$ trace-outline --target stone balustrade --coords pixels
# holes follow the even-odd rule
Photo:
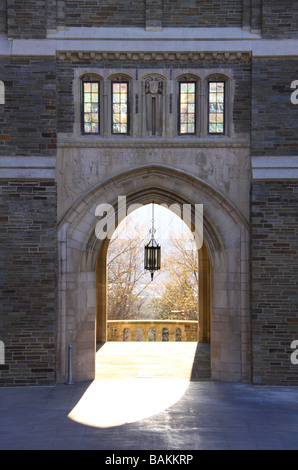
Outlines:
[[[111,320],[107,322],[107,340],[116,342],[131,341],[158,341],[156,342],[166,341],[175,342],[173,341],[194,342],[198,341],[198,321],[176,320]]]

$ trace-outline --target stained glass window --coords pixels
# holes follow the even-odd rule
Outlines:
[[[209,134],[225,134],[225,82],[209,82],[209,117],[208,130]]]
[[[83,134],[99,134],[99,82],[91,82],[86,81],[82,82],[83,90],[83,107],[82,128]]]
[[[128,82],[113,82],[112,85],[112,134],[128,134]]]
[[[195,120],[196,112],[196,82],[180,82],[179,105],[179,134],[195,134],[196,128],[196,118]]]

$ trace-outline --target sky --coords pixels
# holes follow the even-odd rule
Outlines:
[[[160,244],[165,244],[169,239],[169,233],[174,232],[181,235],[185,241],[189,240],[191,236],[190,232],[187,226],[180,217],[170,210],[158,204],[154,204],[154,211],[155,227],[156,231],[155,236],[156,241]],[[141,226],[145,225],[145,231],[148,235],[148,243],[150,239],[149,229],[151,229],[152,221],[152,208],[153,204],[147,204],[131,213],[130,216],[132,223],[137,229]],[[124,234],[125,220],[119,225],[118,229]],[[128,230],[130,230],[130,225],[127,225]]]

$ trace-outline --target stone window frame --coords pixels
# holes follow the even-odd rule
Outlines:
[[[204,121],[204,133],[208,138],[213,139],[218,139],[226,137],[230,137],[234,133],[233,118],[234,85],[234,82],[232,78],[232,73],[225,70],[224,73],[216,71],[207,75],[204,81],[204,89],[203,94],[205,97],[204,101],[203,108],[205,112]],[[209,133],[209,83],[212,82],[216,82],[216,81],[225,83],[224,110],[224,133]]]
[[[211,141],[232,137],[235,135],[233,119],[233,107],[235,91],[235,86],[232,69],[219,68],[174,69],[113,69],[91,68],[78,68],[74,70],[73,90],[75,105],[75,114],[74,137],[83,139],[89,142],[96,141],[107,138],[119,140],[131,138],[140,139],[154,139],[159,138],[183,140],[190,140],[207,139]],[[164,81],[164,112],[162,137],[148,136],[145,129],[145,104],[144,79],[151,76],[160,75]],[[96,76],[100,82],[100,134],[82,134],[81,129],[81,79],[87,75]],[[179,82],[188,77],[196,80],[197,85],[196,90],[197,97],[196,116],[196,134],[179,134],[178,130],[179,96]],[[111,81],[119,79],[129,82],[129,134],[112,134],[112,90]],[[226,82],[225,99],[225,134],[208,134],[208,125],[209,81],[215,78]]]
[[[129,105],[130,109],[133,109],[133,81],[132,76],[124,72],[118,70],[111,73],[112,70],[92,68],[76,68],[74,72],[73,88],[75,119],[73,133],[76,138],[84,139],[89,142],[94,140],[96,141],[105,138],[126,138],[131,135],[133,128],[133,113],[130,111],[129,120],[129,134],[113,134],[111,125],[112,119],[112,81],[120,79],[129,82]],[[83,101],[82,92],[82,82],[84,78],[90,76],[91,76],[99,81],[100,85],[99,94],[99,98],[100,114],[99,112],[100,128],[98,134],[86,134],[82,133],[82,105]]]
[[[75,72],[75,77],[73,83],[74,108],[75,118],[73,133],[75,137],[80,137],[88,139],[97,139],[103,136],[103,126],[104,122],[103,107],[103,78],[100,72],[94,69],[76,69]],[[99,82],[99,134],[86,134],[82,132],[82,128],[83,124],[82,120],[84,100],[82,92],[83,88],[82,83],[88,77],[92,77],[92,79]]]
[[[177,121],[176,130],[176,137],[181,140],[184,139],[201,139],[216,140],[234,136],[233,111],[234,93],[235,87],[232,69],[213,68],[208,69],[203,68],[201,69],[183,69],[182,74],[180,69],[174,70],[173,77],[175,84],[174,92],[176,96],[175,105],[173,111]],[[178,104],[179,98],[179,81],[186,79],[197,80],[197,102],[196,111],[197,115],[196,124],[196,133],[192,135],[190,134],[179,134],[178,130],[179,122],[179,108]],[[215,80],[213,79],[225,82],[225,134],[208,134],[209,92],[209,81]]]
[[[225,135],[226,131],[226,81],[224,80],[212,79],[208,81],[208,124],[207,122],[208,128],[208,134],[211,135]],[[218,113],[216,109],[216,111],[212,113],[210,112],[211,96],[211,92],[212,94],[210,87],[211,84],[217,84],[215,85],[222,84],[223,86],[223,112],[219,114],[221,114],[223,119],[222,126],[222,131],[220,132],[215,131],[213,132],[210,131],[210,127],[211,123],[210,120],[211,114],[215,114],[217,116]],[[220,101],[216,101],[216,106],[219,102]],[[217,89],[216,91],[216,98],[217,96]]]
[[[108,126],[107,133],[110,137],[116,138],[123,137],[127,137],[131,135],[132,123],[132,113],[131,111],[132,107],[133,95],[132,88],[133,90],[132,81],[132,77],[125,73],[119,72],[121,73],[115,73],[108,77],[107,81],[108,83],[108,102],[109,104],[105,106],[104,111],[105,116],[107,120],[106,122],[107,128]],[[112,92],[113,83],[128,83],[127,108],[127,133],[113,133],[113,116],[112,112],[113,106],[113,90]]]
[[[102,86],[102,79],[98,75],[92,74],[86,74],[80,79],[81,83],[80,99],[81,119],[81,135],[88,135],[86,136],[92,135],[97,136],[101,134],[102,122],[102,94],[101,90]],[[98,101],[99,111],[99,125],[98,123],[99,129],[97,133],[88,133],[84,131],[84,113],[85,115],[84,106],[84,96],[83,85],[85,82],[98,83],[99,85]]]
[[[191,73],[185,73],[176,77],[176,87],[175,91],[176,99],[174,100],[176,104],[175,114],[177,118],[176,134],[180,138],[200,138],[201,120],[202,119],[201,112],[201,101],[200,97],[201,93],[201,81],[200,76],[196,73],[197,74]],[[180,133],[180,82],[194,82],[196,87],[195,96],[196,94],[195,101],[195,132],[191,134],[184,134]]]

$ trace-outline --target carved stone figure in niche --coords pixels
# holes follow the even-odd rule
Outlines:
[[[158,77],[149,77],[145,82],[146,106],[146,125],[147,135],[152,136],[162,136],[163,118],[163,96],[164,84],[162,80]]]

